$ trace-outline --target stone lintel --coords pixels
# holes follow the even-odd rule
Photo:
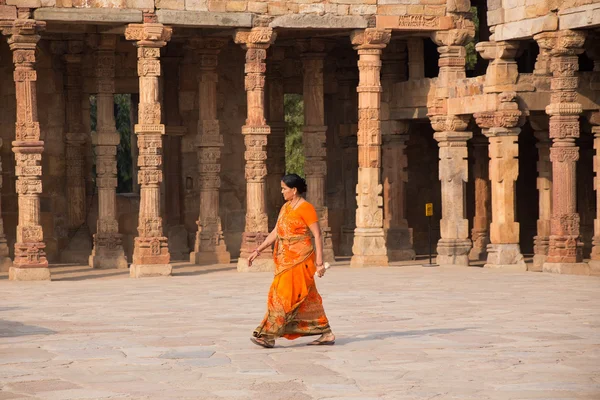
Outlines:
[[[554,31],[558,29],[558,17],[554,14],[548,14],[548,15],[541,17],[518,21],[497,25],[493,37],[489,40],[501,41],[530,38],[539,33],[549,31]]]
[[[390,119],[395,120],[404,120],[423,119],[427,119],[428,108],[425,106],[421,107],[403,108],[397,108],[390,110]]]
[[[386,15],[376,15],[376,27],[379,28],[406,31],[429,31],[448,30],[454,27],[454,23],[451,16],[438,16],[416,15],[388,16]]]
[[[448,113],[452,115],[465,114],[469,114],[481,112],[496,111],[498,106],[498,96],[495,94],[485,94],[481,95],[477,95],[455,98],[450,98],[447,103]]]
[[[522,109],[525,111],[538,111],[545,112],[546,107],[550,104],[550,98],[551,92],[540,91],[536,92],[519,92],[519,103],[523,105]],[[590,91],[580,87],[580,88],[577,94],[577,98],[576,102],[579,103],[584,111],[597,110],[600,104],[600,96]]]
[[[583,28],[589,28],[595,26],[600,26],[600,3],[596,2],[596,3],[578,7],[574,7],[559,11],[558,15],[559,17],[559,29],[561,30]]]
[[[101,24],[104,23],[108,24],[117,23],[139,23],[143,22],[143,15],[141,10],[109,8],[39,8],[34,11],[34,19],[45,21],[54,21],[80,23],[85,22],[89,22]]]
[[[326,15],[304,14],[289,14],[286,15],[275,17],[269,26],[273,28],[304,28],[327,29],[362,29],[368,27],[368,22],[363,16],[337,16],[328,14]]]
[[[236,27],[251,28],[252,24],[253,14],[249,13],[234,13],[194,11],[172,10],[161,9],[156,12],[158,18],[158,22],[163,24],[175,26],[206,27]]]
[[[15,6],[4,5],[0,5],[0,20],[12,20],[17,19],[17,7]]]

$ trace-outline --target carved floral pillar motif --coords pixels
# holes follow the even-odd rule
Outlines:
[[[161,121],[161,105],[159,99],[159,76],[161,75],[160,50],[171,39],[172,29],[157,23],[148,23],[144,24],[130,24],[124,33],[127,40],[136,41],[138,60],[139,92],[138,122],[135,126],[135,132],[138,138],[139,155],[138,160],[138,181],[140,185],[140,202],[138,235],[135,239],[133,259],[129,274],[133,277],[158,276],[171,276],[170,254],[168,247],[168,240],[163,231],[160,201],[160,187],[162,180],[162,137],[165,133],[165,128]]]
[[[285,154],[285,137],[286,129],[284,103],[284,78],[281,70],[285,52],[285,48],[281,47],[272,47],[269,60],[268,73],[266,77],[266,86],[268,93],[268,123],[271,128],[267,146],[267,209],[269,221],[269,230],[274,229],[280,209],[284,202],[281,192],[280,182],[286,171]]]
[[[548,254],[549,243],[551,230],[552,200],[552,164],[550,160],[550,153],[551,141],[549,135],[548,116],[544,115],[529,116],[530,124],[534,130],[534,134],[537,140],[538,157],[537,168],[538,173],[537,182],[539,209],[539,216],[537,222],[537,234],[534,238],[534,255],[532,271],[540,272]]]
[[[276,33],[270,28],[254,28],[250,30],[241,30],[236,32],[234,41],[246,50],[245,79],[245,88],[247,93],[248,115],[242,130],[246,147],[245,158],[245,175],[247,183],[246,192],[246,221],[242,241],[240,256],[238,260],[238,271],[249,271],[247,260],[251,252],[264,241],[268,233],[268,217],[266,211],[266,181],[267,171],[266,162],[267,154],[266,150],[268,137],[271,130],[265,119],[265,108],[264,95],[267,49],[275,41]],[[272,271],[274,267],[272,256],[266,248],[259,258],[254,261],[251,271]]]
[[[354,31],[351,36],[351,41],[358,53],[359,83],[357,90],[359,97],[358,102],[359,106],[358,135],[358,172],[356,225],[351,266],[355,267],[370,266],[388,266],[387,250],[383,225],[383,200],[382,196],[383,188],[381,181],[381,94],[382,90],[380,81],[381,61],[382,51],[391,39],[391,30],[369,29]]]
[[[313,204],[319,217],[319,223],[322,231],[324,244],[323,253],[324,261],[333,262],[334,256],[332,239],[328,219],[328,209],[326,205],[327,168],[326,159],[327,154],[326,141],[327,126],[325,124],[324,101],[324,76],[323,71],[324,61],[327,51],[327,42],[317,39],[297,40],[297,46],[300,50],[303,69],[304,126],[303,131],[303,144],[305,159],[304,169],[308,188],[307,193],[307,200]]]
[[[481,134],[473,137],[471,141],[473,150],[473,156],[474,160],[473,167],[473,174],[475,190],[475,214],[473,220],[473,227],[471,231],[471,238],[473,246],[469,254],[469,260],[476,261],[482,261],[487,260],[487,247],[490,242],[490,235],[489,231],[491,218],[491,199],[489,175],[489,162],[488,149],[489,141],[485,135]]]
[[[66,67],[66,120],[67,124],[66,141],[66,163],[68,214],[69,244],[61,253],[61,262],[83,264],[87,262],[92,248],[91,237],[86,222],[86,201],[85,172],[87,134],[83,126],[82,101],[83,78],[82,77],[83,41],[68,41],[69,52],[63,56]]]
[[[522,113],[518,108],[515,92],[504,92],[499,95],[500,105],[498,111],[477,113],[474,116],[478,125],[483,129],[483,134],[489,138],[489,172],[492,195],[492,221],[490,225],[490,238],[491,242],[488,246],[488,254],[486,267],[527,269],[519,245],[519,224],[516,220],[516,181],[518,177],[518,136],[521,130],[517,126],[523,122]]]
[[[199,181],[200,195],[200,210],[194,250],[190,255],[190,262],[197,264],[225,264],[230,262],[230,255],[225,245],[219,212],[219,198],[221,159],[221,148],[223,144],[223,138],[220,131],[217,109],[218,55],[222,47],[227,43],[227,39],[217,38],[193,40],[192,44],[197,50],[200,65],[199,84],[200,112],[196,144],[198,148]]]
[[[42,168],[41,163],[44,143],[40,138],[40,127],[38,118],[36,88],[37,74],[34,68],[36,60],[36,46],[41,37],[37,34],[45,28],[45,23],[29,19],[29,13],[21,13],[18,19],[0,26],[4,35],[8,35],[8,43],[13,54],[14,76],[16,91],[16,135],[11,147],[15,155],[16,190],[18,195],[18,222],[16,233],[15,253],[13,266],[9,268],[9,280],[50,280],[50,272],[44,249],[43,234],[40,218],[40,195],[42,191]]]
[[[550,157],[552,164],[553,186],[551,231],[548,256],[543,267],[544,272],[573,273],[588,273],[588,265],[582,263],[582,244],[580,240],[580,218],[576,208],[576,162],[579,157],[579,149],[574,142],[580,134],[579,116],[582,112],[582,105],[576,102],[578,83],[578,54],[582,53],[585,40],[585,32],[568,30],[538,34],[534,37],[542,50],[549,51],[552,57],[551,62],[552,77],[551,82],[551,102],[546,108],[546,113],[550,116],[549,133],[552,143]]]
[[[96,80],[97,122],[96,131],[92,135],[92,142],[95,146],[98,201],[98,212],[97,230],[94,236],[94,246],[89,259],[89,265],[94,268],[127,268],[127,263],[122,245],[122,236],[119,232],[116,211],[117,163],[116,157],[117,151],[117,146],[120,142],[120,136],[117,130],[114,115],[114,101],[115,51],[117,40],[117,35],[100,35],[96,54]]]
[[[358,168],[357,139],[357,94],[356,89],[358,81],[358,71],[355,58],[350,57],[341,57],[338,61],[338,67],[336,73],[338,84],[338,102],[336,109],[338,113],[340,142],[342,149],[342,177],[344,188],[343,224],[341,228],[340,253],[345,256],[351,255],[356,225],[356,187]]]
[[[434,138],[438,141],[439,151],[439,176],[441,183],[442,218],[440,222],[440,229],[441,237],[437,245],[437,264],[442,265],[468,265],[468,255],[471,247],[466,216],[465,193],[465,184],[468,180],[468,155],[467,140],[472,139],[472,133],[463,131],[467,128],[470,119],[470,115],[447,115],[447,101],[449,89],[457,80],[466,78],[465,67],[465,59],[466,51],[464,45],[474,36],[474,28],[469,21],[463,21],[465,28],[432,33],[432,40],[438,45],[439,61],[439,75],[436,81],[435,99],[428,105],[428,114],[432,127],[435,131]]]
[[[403,94],[394,92],[395,83],[407,80],[406,61],[406,41],[392,41],[383,53],[382,58],[381,80],[383,89],[381,97],[382,166],[383,198],[383,227],[386,234],[386,242],[389,261],[412,260],[416,257],[413,249],[412,230],[408,225],[406,214],[407,197],[406,186],[408,179],[407,169],[408,163],[406,152],[406,143],[409,138],[408,133],[410,122],[393,120],[390,117],[390,109],[394,101],[394,97]]]

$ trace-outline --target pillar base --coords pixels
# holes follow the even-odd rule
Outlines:
[[[127,260],[124,255],[120,255],[109,257],[105,255],[90,255],[88,261],[90,267],[98,269],[128,269],[128,264]]]
[[[527,271],[527,266],[521,253],[519,244],[489,244],[487,247],[488,256],[486,264],[483,266],[486,268],[493,268],[506,269],[518,271]]]
[[[389,266],[389,260],[387,255],[355,255],[351,257],[350,267],[354,268],[369,267],[385,267]]]
[[[533,261],[533,263],[528,270],[534,272],[542,272],[543,270],[543,264],[546,262],[547,256],[546,254],[534,254]]]
[[[406,249],[404,250],[388,250],[388,259],[390,262],[397,261],[408,261],[415,260],[416,258],[416,254],[414,250],[410,249]]]
[[[136,264],[132,264],[130,268],[130,277],[135,278],[151,277],[168,276],[172,274],[172,264],[148,264],[144,265]]]
[[[391,262],[394,261],[400,261],[413,260],[416,258],[416,254],[412,247],[412,229],[408,228],[391,228],[386,231],[386,240],[388,260]]]
[[[549,263],[547,262],[543,264],[543,272],[555,273],[560,274],[583,275],[590,275],[590,266],[586,263],[581,262],[579,263]]]
[[[230,253],[226,251],[205,252],[199,251],[201,252],[193,252],[189,253],[189,258],[191,263],[198,265],[226,264],[229,264],[231,260]]]
[[[272,257],[268,257],[260,258],[255,259],[251,267],[248,266],[248,258],[238,257],[237,270],[239,272],[275,272],[275,263]]]
[[[439,239],[437,246],[437,252],[436,263],[440,266],[469,266],[469,254],[471,247],[471,241],[468,239]]]
[[[61,252],[60,257],[60,261],[63,263],[68,263],[85,264],[88,260],[92,251],[92,239],[87,226],[83,225],[75,234],[70,241],[66,249]]]
[[[47,281],[51,280],[50,268],[26,268],[10,267],[9,272],[9,280],[18,281]]]
[[[600,276],[600,260],[590,260],[588,263],[589,267],[590,275],[596,276]]]
[[[473,240],[473,246],[469,253],[468,257],[470,261],[486,261],[488,257],[487,247],[490,243],[489,238],[486,231],[482,233],[473,230],[472,236]]]
[[[12,259],[11,258],[2,256],[1,258],[0,256],[0,272],[9,272],[10,269],[13,265]]]

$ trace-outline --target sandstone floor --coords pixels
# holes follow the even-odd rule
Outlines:
[[[262,349],[249,342],[250,333],[262,318],[271,277],[270,273],[238,273],[230,266],[194,267],[178,263],[171,278],[128,279],[126,271],[109,270],[93,271],[84,266],[53,267],[54,282],[8,282],[6,274],[0,275],[0,399],[220,399],[259,400],[476,399],[600,399],[600,278],[536,273],[505,272],[472,267],[455,269],[400,266],[385,268],[350,269],[337,264],[318,284],[327,313],[339,339],[334,347],[307,347],[309,339],[281,340],[274,349]]]

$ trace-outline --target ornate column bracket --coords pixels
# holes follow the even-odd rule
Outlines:
[[[140,185],[140,202],[138,235],[135,239],[133,261],[130,270],[131,277],[160,276],[170,276],[172,270],[167,238],[164,234],[160,203],[161,199],[160,186],[163,178],[162,171],[162,137],[165,133],[165,128],[161,121],[161,106],[159,98],[159,76],[161,75],[160,50],[171,39],[172,29],[159,23],[129,24],[125,32],[125,39],[136,41],[138,60],[139,94],[138,122],[135,126],[135,132],[138,138],[139,155],[138,160],[138,181]]]
[[[488,247],[488,255],[486,267],[526,270],[526,265],[520,250],[519,241],[519,224],[516,220],[516,182],[518,175],[518,136],[521,130],[519,126],[524,122],[523,112],[519,110],[515,92],[505,92],[498,95],[500,104],[498,111],[478,113],[474,115],[477,123],[483,130],[484,135],[489,138],[489,172],[492,194],[492,221],[490,225],[490,237],[491,243]]]
[[[218,53],[228,40],[224,38],[201,38],[192,40],[190,44],[197,52],[200,67],[199,82],[200,112],[196,142],[198,148],[200,203],[199,219],[197,222],[198,228],[193,252],[190,255],[190,262],[197,264],[228,264],[230,260],[230,254],[226,249],[219,211],[219,196],[221,161],[221,148],[223,144],[223,138],[220,132],[219,120],[217,114]]]
[[[44,149],[44,143],[40,138],[40,127],[38,118],[36,88],[37,74],[35,68],[37,43],[40,39],[39,32],[45,28],[45,23],[32,20],[28,12],[21,12],[18,19],[0,26],[3,34],[8,36],[8,43],[13,54],[14,76],[16,91],[16,135],[11,147],[15,156],[16,189],[18,196],[18,222],[16,236],[14,264],[9,269],[9,280],[50,280],[50,272],[46,256],[44,239],[40,216],[40,195],[42,191],[42,153]]]
[[[492,210],[491,207],[491,195],[489,175],[489,160],[488,151],[489,141],[484,134],[474,135],[471,141],[473,152],[473,174],[475,190],[475,214],[473,220],[473,227],[471,231],[471,238],[473,246],[469,253],[469,260],[474,261],[482,261],[487,260],[487,248],[490,243],[490,226]]]
[[[584,52],[585,32],[564,30],[555,32],[545,32],[534,37],[541,49],[548,51],[551,56],[551,102],[546,108],[546,113],[550,116],[549,133],[552,143],[550,152],[553,174],[553,187],[551,231],[548,256],[543,267],[544,272],[571,273],[589,273],[589,266],[582,262],[582,244],[580,240],[580,218],[576,208],[576,162],[579,157],[579,149],[574,142],[580,134],[579,116],[582,112],[582,105],[576,102],[578,83],[578,54]]]
[[[534,238],[534,255],[532,271],[541,272],[543,264],[546,260],[548,253],[551,230],[552,200],[552,164],[550,160],[550,152],[551,142],[549,134],[549,120],[547,115],[533,115],[528,118],[537,140],[538,158],[537,167],[538,173],[537,184],[539,204],[539,216],[537,222],[537,234]]]
[[[83,83],[82,66],[84,44],[83,41],[72,40],[68,42],[68,52],[63,57],[66,67],[65,87],[66,95],[66,119],[67,123],[66,142],[66,163],[68,214],[68,225],[70,241],[67,248],[62,251],[60,257],[62,262],[85,264],[92,250],[91,234],[86,223],[86,211],[85,162],[86,147],[88,135],[83,127],[82,100]]]
[[[387,248],[383,226],[383,186],[381,180],[381,146],[382,142],[381,127],[381,57],[382,51],[391,39],[391,30],[369,28],[364,30],[354,31],[351,35],[351,41],[359,56],[358,66],[359,70],[359,83],[357,90],[359,98],[358,145],[358,173],[356,225],[351,266],[355,267],[370,266],[388,266]]]
[[[492,93],[498,93],[506,91],[513,91],[517,82],[518,76],[518,67],[515,58],[519,49],[519,42],[480,42],[476,44],[476,49],[484,59],[491,61],[487,68],[485,82],[485,92]]]
[[[245,77],[245,87],[247,94],[248,112],[246,122],[242,129],[246,148],[245,157],[245,175],[247,183],[246,192],[246,219],[237,271],[248,271],[248,257],[253,250],[264,241],[268,233],[268,218],[266,210],[266,182],[267,170],[266,165],[268,136],[271,132],[270,126],[266,123],[264,94],[267,50],[276,38],[276,33],[270,28],[254,28],[250,30],[238,30],[234,36],[235,43],[240,44],[246,50]],[[252,266],[252,271],[272,271],[275,266],[269,251],[264,251]]]
[[[116,128],[116,122],[114,116],[114,100],[115,52],[117,40],[117,35],[101,35],[97,38],[95,59],[96,65],[95,71],[96,77],[97,124],[96,131],[92,133],[92,142],[95,147],[98,200],[98,218],[92,253],[89,258],[89,265],[94,268],[128,268],[122,244],[122,236],[119,232],[116,212],[117,162],[116,158],[117,146],[120,142],[120,136]]]
[[[307,200],[313,204],[319,217],[320,226],[323,234],[324,246],[323,250],[324,260],[330,262],[334,261],[334,255],[331,230],[329,226],[328,209],[326,205],[327,165],[326,160],[327,154],[326,139],[327,127],[325,123],[324,100],[324,60],[332,44],[322,39],[305,39],[297,41],[296,46],[300,52],[303,68],[304,123],[303,132],[303,140],[305,160],[304,168],[308,189]]]

